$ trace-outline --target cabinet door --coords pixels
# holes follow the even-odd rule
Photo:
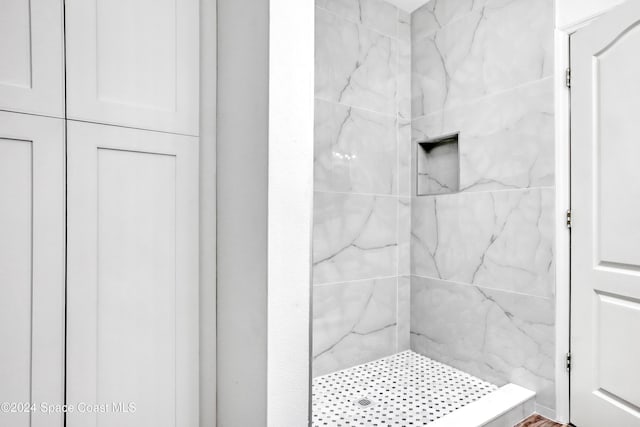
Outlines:
[[[68,118],[94,122],[193,135],[198,135],[199,24],[198,0],[66,0],[67,60],[67,110]]]
[[[67,415],[67,427],[110,426],[196,427],[198,419],[198,138],[163,133],[68,121],[68,171],[67,400],[77,409]],[[98,405],[97,412],[81,409],[87,405]]]
[[[63,401],[64,337],[64,216],[65,212],[64,193],[64,120],[14,113],[0,112],[0,364],[0,402],[36,404],[36,411],[30,414],[21,407],[13,407],[17,412],[0,411],[0,427],[62,427],[62,413],[47,414],[41,410],[40,404],[61,405]]]
[[[0,8],[0,109],[47,115],[64,118],[63,36],[63,13],[62,0],[1,0]]]

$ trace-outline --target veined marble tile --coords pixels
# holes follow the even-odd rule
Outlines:
[[[398,41],[398,61],[397,84],[397,108],[400,119],[405,120],[411,120],[411,44],[407,41]]]
[[[417,117],[443,109],[455,107],[487,94],[514,87],[552,75],[553,63],[553,35],[554,23],[553,0],[513,0],[507,1],[489,0],[487,5],[469,13],[427,37],[412,41],[412,116]]]
[[[414,142],[443,135],[459,132],[460,170],[460,190],[467,191],[552,186],[554,182],[554,111],[553,78],[548,78],[543,80],[483,98],[467,105],[431,114],[414,120],[412,124],[412,137]]]
[[[435,4],[437,0],[430,0],[429,2],[412,12],[411,17],[411,29],[410,27],[412,43],[426,36],[431,34],[442,27],[437,18],[434,12]]]
[[[397,40],[341,18],[320,8],[316,8],[315,52],[315,97],[392,115],[396,115],[397,71]],[[395,26],[396,13],[393,17]]]
[[[412,25],[411,27],[412,39],[417,40],[431,34],[437,30],[473,11],[482,8],[486,4],[488,0],[432,0],[412,13]]]
[[[461,193],[455,195],[413,198],[412,203],[412,239],[411,244],[412,274],[443,279],[549,298],[554,294],[553,209],[554,197],[553,188],[491,192]]]
[[[549,407],[555,407],[554,372],[554,305],[552,299],[533,297],[430,279],[411,277],[411,344],[412,350],[499,385],[511,382],[536,391],[538,402]]]
[[[314,159],[315,190],[324,191],[369,193],[380,194],[397,194],[397,130],[395,117],[380,114],[321,100],[316,100],[315,116]]]
[[[407,276],[411,274],[411,252],[411,198],[405,197],[400,197],[398,200],[398,275],[403,276],[403,275]]]
[[[397,290],[396,278],[389,278],[318,286],[313,287],[313,375],[318,376],[374,360],[395,353],[396,346]]]
[[[400,119],[398,122],[398,192],[400,196],[405,196],[410,197],[412,193],[412,156],[411,125],[411,121]]]
[[[391,277],[397,274],[398,245],[397,236],[397,197],[371,196],[365,195],[316,192],[314,204],[313,257],[313,283],[339,282],[380,277]]]
[[[388,36],[397,37],[397,16],[398,10],[394,5],[382,0],[316,0],[316,6],[334,13],[341,17],[369,27]]]
[[[397,315],[397,352],[401,352],[410,349],[410,323],[411,319],[410,292],[410,276],[398,276]]]
[[[401,9],[398,9],[398,36],[399,40],[409,42],[411,41],[411,14]]]

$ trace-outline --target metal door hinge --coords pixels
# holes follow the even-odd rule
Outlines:
[[[570,352],[566,354],[566,370],[569,372],[571,369],[571,362],[572,356]]]
[[[571,69],[569,68],[567,68],[565,74],[565,83],[567,88],[571,88]]]
[[[571,229],[572,225],[572,214],[571,210],[567,210],[566,215],[566,224],[568,229]]]

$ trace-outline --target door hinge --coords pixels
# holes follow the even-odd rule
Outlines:
[[[566,224],[568,229],[571,229],[572,225],[572,212],[569,208],[566,213]]]
[[[571,369],[571,362],[572,356],[570,352],[566,354],[566,370],[569,372]]]
[[[567,68],[565,72],[565,83],[567,88],[571,88],[571,69],[569,68]]]

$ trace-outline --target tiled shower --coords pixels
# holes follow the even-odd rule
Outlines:
[[[313,280],[313,374],[316,378],[409,350],[499,386],[512,382],[536,392],[536,410],[554,416],[554,258],[552,217],[554,196],[553,0],[431,0],[410,14],[382,0],[316,0],[316,85]],[[437,138],[455,135],[446,144],[430,150],[427,144]]]

